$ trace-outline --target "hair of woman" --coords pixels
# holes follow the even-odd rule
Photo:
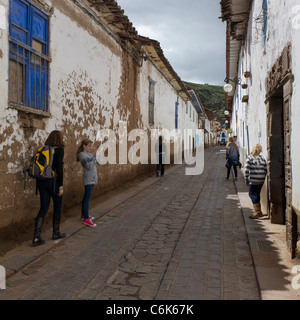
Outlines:
[[[262,146],[260,144],[256,144],[253,148],[251,153],[252,157],[253,155],[254,157],[259,155],[262,151]]]
[[[77,160],[78,161],[79,161],[78,156],[78,155],[81,151],[82,153],[84,149],[83,150],[83,146],[86,146],[90,144],[90,143],[94,143],[89,139],[86,139],[82,140],[81,144],[78,148],[76,156]]]
[[[230,143],[232,143],[235,149],[238,150],[238,147],[234,141],[233,137],[229,137],[228,142],[226,148],[229,149],[230,147]]]
[[[45,143],[45,145],[47,145],[53,147],[59,147],[64,148],[64,144],[63,139],[62,132],[57,130],[53,130],[49,135]]]

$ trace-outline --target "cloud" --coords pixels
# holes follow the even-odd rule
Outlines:
[[[159,41],[166,57],[170,62],[172,66],[179,76],[185,81],[222,85],[225,77],[225,24],[218,18],[220,15],[220,9],[219,0],[190,0],[186,1],[178,0],[118,0],[119,4],[140,35],[148,37]]]

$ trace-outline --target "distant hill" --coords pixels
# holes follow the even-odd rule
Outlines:
[[[224,117],[225,105],[225,97],[223,87],[219,86],[212,85],[206,84],[197,84],[188,82],[184,82],[191,87],[196,91],[200,98],[202,103],[206,109],[213,111],[215,115],[219,118],[220,118]]]

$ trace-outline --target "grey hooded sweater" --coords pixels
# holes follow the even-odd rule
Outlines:
[[[80,152],[78,155],[78,158],[83,168],[83,183],[86,187],[86,185],[90,185],[97,184],[98,181],[97,170],[96,166],[97,162],[96,158],[93,154],[84,152]]]

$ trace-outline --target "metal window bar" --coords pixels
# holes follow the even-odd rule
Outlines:
[[[36,55],[34,54],[33,53],[34,57],[34,74],[33,78],[34,77],[33,81],[34,87],[34,93],[33,91],[34,99],[34,107],[35,109],[37,105],[36,100],[36,73],[37,75],[36,70]]]
[[[29,51],[29,56],[28,71],[27,76],[28,74],[28,107],[30,103],[30,101],[32,101],[31,93],[32,95],[31,86],[31,74],[30,65],[32,57],[30,56],[32,55]]]
[[[40,56],[39,58],[40,66],[39,70],[40,69],[39,85],[39,89],[40,97],[39,102],[40,100],[40,106],[42,110],[44,109],[43,105],[42,94],[42,88],[41,84],[42,72],[41,73],[42,67],[42,60]],[[45,92],[44,94],[46,94]]]
[[[34,100],[33,108],[39,108],[43,110],[43,111],[47,111],[48,107],[48,91],[47,93],[48,85],[47,86],[48,78],[48,62],[51,62],[51,59],[47,56],[41,53],[38,53],[28,46],[14,39],[10,39],[10,43],[17,48],[15,51],[14,47],[10,47],[10,59],[17,62],[17,78],[16,82],[17,88],[17,101],[10,101],[19,104],[24,104],[30,107],[30,101]],[[22,91],[22,99],[20,96],[20,86],[22,85],[20,82],[20,70],[19,66],[21,62],[23,74],[22,77],[23,84]],[[31,79],[30,64],[33,64],[34,78],[35,79]],[[34,82],[33,93],[32,92],[31,84],[31,80],[35,81]],[[38,70],[39,74],[39,83],[36,78],[37,72]],[[42,77],[44,71],[44,84],[42,84]],[[39,88],[40,92],[37,92],[37,84],[39,84]],[[26,101],[26,95],[25,91],[27,91],[28,101]],[[33,62],[31,58],[33,54],[34,55]],[[44,97],[42,92],[44,88]],[[33,94],[35,96],[31,97],[31,95]],[[40,105],[37,105],[39,101]]]
[[[23,94],[22,101],[24,104],[25,100],[25,94],[24,85],[26,81],[26,65],[24,62],[22,65],[23,72],[22,77],[23,88],[22,93]],[[25,50],[22,46],[22,54],[24,60],[25,58]]]
[[[48,95],[47,85],[48,73],[48,69],[47,71],[48,65],[46,61],[45,62],[45,71],[46,73],[44,79],[44,93],[45,91],[44,98],[44,108],[45,110],[43,111],[47,111],[47,107]]]
[[[17,101],[19,104],[19,47],[17,44]]]
[[[16,45],[22,46],[23,47],[27,50],[32,53],[36,53],[36,51],[29,46],[14,38],[13,39],[10,35],[9,40],[10,42]],[[39,55],[46,61],[50,62],[52,61],[50,57],[42,53],[38,53],[38,55]]]

